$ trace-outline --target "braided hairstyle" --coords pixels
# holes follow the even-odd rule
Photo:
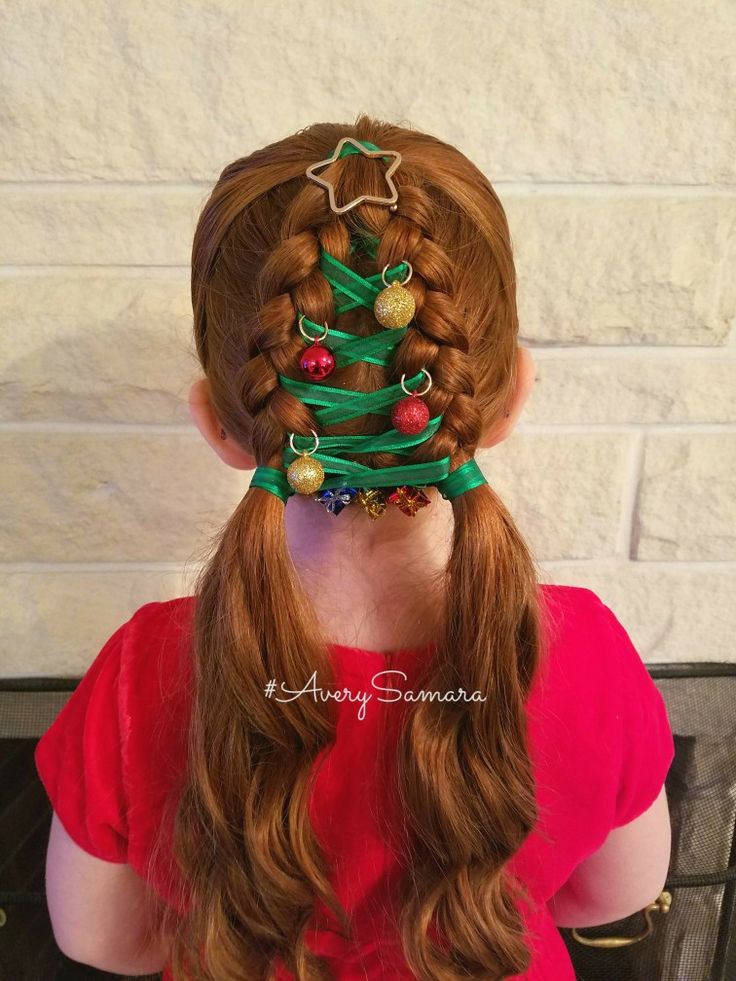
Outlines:
[[[362,273],[410,261],[416,314],[388,369],[362,360],[337,368],[330,384],[369,393],[426,368],[434,382],[425,397],[431,416],[443,415],[438,431],[403,457],[384,451],[351,456],[374,469],[451,457],[451,470],[473,456],[484,429],[500,417],[515,381],[517,320],[513,261],[507,223],[500,201],[482,173],[456,149],[428,135],[360,116],[354,126],[316,124],[233,163],[224,170],[200,216],[193,244],[192,285],[195,342],[217,416],[231,437],[252,453],[258,464],[280,468],[287,434],[318,430],[311,409],[279,384],[278,374],[296,378],[303,342],[295,326],[298,314],[361,337],[377,331],[369,311],[354,308],[336,320],[332,290],[319,268],[320,248]],[[301,981],[332,976],[305,940],[315,914],[350,934],[350,923],[331,886],[329,867],[309,821],[308,806],[316,757],[335,738],[335,705],[302,698],[279,704],[262,696],[269,677],[298,689],[315,670],[325,688],[334,681],[327,648],[287,548],[284,502],[260,487],[250,487],[220,533],[198,578],[193,643],[194,684],[186,779],[174,815],[173,852],[188,899],[186,914],[164,910],[162,930],[171,935],[173,977],[220,981],[271,978],[278,958]],[[529,899],[506,865],[533,828],[537,815],[523,706],[542,654],[542,616],[535,563],[505,506],[485,483],[453,499],[454,532],[436,628],[436,650],[424,666],[421,688],[481,690],[485,702],[416,701],[400,732],[395,769],[407,868],[400,900],[400,934],[406,960],[419,979],[508,978],[525,971],[531,962],[520,904]],[[331,212],[325,191],[304,177],[305,166],[328,155],[345,134],[402,153],[396,209],[364,202],[341,216]],[[328,170],[339,200],[385,193],[380,164],[358,155],[335,161]],[[387,420],[374,414],[322,428],[324,434],[383,432]],[[350,249],[355,235],[377,239],[375,258]]]

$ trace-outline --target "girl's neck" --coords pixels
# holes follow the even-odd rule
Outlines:
[[[451,550],[453,527],[452,506],[433,488],[426,489],[432,503],[410,517],[391,504],[379,518],[371,519],[359,505],[350,505],[337,515],[330,514],[310,497],[291,496],[285,514],[287,543],[298,575],[318,617],[323,634],[329,641],[372,651],[386,651],[408,646],[415,647],[435,640],[444,589],[444,573]]]

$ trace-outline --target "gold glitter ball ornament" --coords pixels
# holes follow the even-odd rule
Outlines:
[[[412,293],[399,283],[395,282],[379,293],[374,302],[374,315],[380,325],[387,328],[401,328],[407,326],[415,315],[416,305]]]
[[[288,483],[297,493],[305,495],[311,494],[318,490],[324,481],[324,469],[320,461],[309,455],[301,455],[289,465],[286,475]]]
[[[387,504],[386,496],[381,490],[373,488],[368,488],[364,489],[360,489],[354,500],[363,507],[371,519],[375,519],[385,512]]]

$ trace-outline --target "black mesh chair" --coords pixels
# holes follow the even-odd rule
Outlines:
[[[581,981],[734,981],[736,977],[736,729],[736,663],[649,665],[650,671],[666,701],[675,739],[675,758],[666,781],[672,826],[672,859],[660,908],[603,926],[581,930],[561,930]]]
[[[676,755],[667,780],[673,832],[672,860],[665,890],[658,909],[595,928],[561,931],[572,957],[579,981],[736,981],[736,770],[736,664],[649,665],[651,672],[666,701],[675,736]],[[52,811],[33,765],[34,746],[78,683],[78,679],[37,678],[0,680],[0,898],[0,981],[80,981],[118,978],[66,959],[54,943],[44,897],[44,860]]]
[[[51,808],[34,766],[33,755],[38,738],[50,726],[80,679],[29,678],[0,680],[0,859],[0,981],[118,981],[120,976],[100,971],[71,960],[61,953],[55,943],[46,906],[44,887],[46,850],[51,820]]]

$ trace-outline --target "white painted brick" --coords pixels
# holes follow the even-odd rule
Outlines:
[[[226,162],[317,120],[351,121],[360,109],[423,129],[457,144],[494,179],[689,182],[734,181],[736,124],[732,108],[732,67],[736,40],[736,16],[729,0],[622,4],[614,0],[563,0],[552,6],[508,0],[474,0],[461,6],[406,0],[399,13],[391,0],[349,5],[333,0],[238,5],[159,2],[88,3],[83,0],[40,0],[9,6],[3,21],[4,103],[7,107],[0,118],[5,146],[1,176],[10,180],[76,178],[176,180],[211,179]]]
[[[304,0],[299,9],[300,45],[292,45],[293,11],[287,3],[242,9],[231,5],[53,2],[15,5],[3,22],[0,55],[8,66],[0,115],[5,147],[0,170],[0,317],[4,328],[0,386],[3,520],[0,524],[0,562],[39,562],[33,571],[0,570],[0,618],[8,644],[2,675],[83,673],[108,635],[142,602],[188,593],[186,568],[233,509],[251,476],[223,466],[196,434],[147,431],[144,424],[188,424],[186,394],[198,367],[192,347],[188,271],[194,222],[223,165],[316,119],[351,119],[362,109],[430,132],[458,145],[491,178],[508,213],[517,268],[521,341],[537,347],[537,384],[522,419],[545,430],[522,430],[478,458],[541,562],[549,564],[552,580],[591,586],[614,609],[647,660],[733,660],[736,441],[730,431],[649,432],[638,495],[631,481],[636,433],[614,427],[726,423],[734,421],[734,357],[728,342],[736,317],[733,85],[736,12],[728,0],[682,4],[565,1],[548,14],[537,4],[474,0],[463,8],[406,0],[397,32],[394,3],[355,4],[348,19],[337,0]],[[80,422],[80,429],[51,432],[13,422]],[[631,518],[633,562],[620,554],[622,530]],[[94,422],[142,424],[139,430],[84,430]],[[555,424],[614,428],[554,432]],[[94,568],[95,562],[136,563],[129,568]],[[303,71],[303,50],[310,50],[310,76]],[[552,348],[589,344],[583,353]]]
[[[209,193],[208,189],[193,187],[161,187],[155,186],[119,187],[44,185],[28,188],[18,185],[0,187],[0,204],[5,209],[4,220],[0,226],[0,264],[21,265],[50,264],[67,264],[156,266],[189,265],[193,232],[197,216]]]
[[[671,423],[726,423],[736,421],[736,358],[720,351],[717,357],[699,357],[689,351],[671,353],[641,352],[631,348],[602,353],[590,352],[566,355],[550,349],[532,349],[536,367],[535,383],[524,411],[524,422],[544,424],[617,423],[644,424]]]
[[[705,564],[629,562],[609,563],[552,563],[544,569],[546,581],[591,588],[611,608],[625,628],[645,661],[659,662],[734,661],[734,596],[736,592],[736,569],[733,564]]]
[[[478,460],[489,482],[500,495],[539,560],[604,558],[615,554],[623,487],[626,477],[629,437],[621,433],[534,434],[517,431],[507,440],[488,450],[478,451]]]
[[[4,640],[4,651],[0,665],[0,677],[42,676],[82,676],[108,637],[143,604],[193,592],[193,573],[183,565],[179,571],[158,571],[141,568],[121,571],[97,570],[85,571],[71,567],[64,571],[0,572],[0,627]]]
[[[61,562],[116,561],[154,562],[191,560],[196,546],[202,545],[234,508],[248,484],[249,476],[224,465],[193,428],[192,434],[103,432],[59,432],[45,433],[7,432],[0,434],[0,449],[5,465],[0,476],[6,518],[0,532],[0,560]]]
[[[692,197],[594,194],[558,195],[540,190],[527,196],[504,196],[515,250],[521,337],[562,344],[579,343],[608,344],[640,343],[661,344],[724,344],[736,311],[736,277],[731,276],[736,250],[736,238],[732,231],[736,214],[736,197],[702,196]]]
[[[4,327],[4,354],[3,383],[0,387],[0,419],[175,423],[188,423],[187,395],[190,382],[201,373],[194,351],[189,283],[184,270],[154,270],[152,276],[138,270],[96,269],[50,270],[41,274],[0,276],[0,319]]]
[[[736,533],[736,433],[731,433],[652,435],[646,439],[643,473],[639,497],[638,522],[634,529],[633,555],[640,560],[674,559],[679,560],[723,560],[733,558]]]

